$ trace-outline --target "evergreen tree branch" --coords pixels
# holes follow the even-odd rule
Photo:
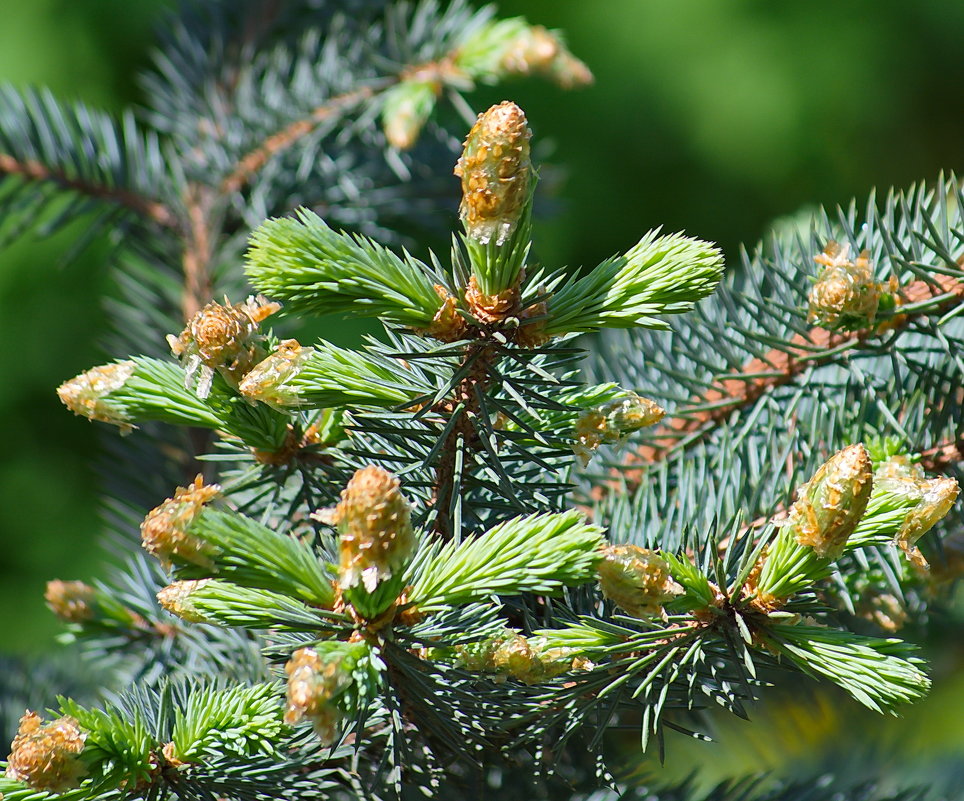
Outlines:
[[[178,224],[177,218],[167,205],[153,199],[123,188],[99,184],[68,175],[62,171],[33,160],[20,160],[8,153],[0,152],[0,174],[17,176],[33,181],[52,183],[66,190],[120,205],[132,211],[150,221],[166,228],[175,228]]]
[[[843,351],[858,347],[876,337],[908,327],[916,318],[924,316],[939,316],[957,307],[964,299],[964,281],[952,275],[936,275],[933,281],[916,281],[902,288],[901,293],[907,306],[923,304],[918,312],[900,313],[883,325],[851,332],[835,332],[815,325],[807,333],[794,336],[785,344],[773,348],[762,357],[751,359],[731,377],[718,379],[703,393],[678,409],[654,433],[654,438],[627,454],[626,464],[661,461],[684,441],[684,448],[694,445],[720,421],[739,409],[750,406],[772,388],[792,381],[802,372],[814,366],[830,362]],[[926,303],[936,298],[940,300],[932,304]]]
[[[326,103],[315,108],[308,117],[292,122],[282,129],[270,135],[260,144],[242,156],[226,178],[220,184],[218,193],[225,195],[240,191],[244,188],[257,172],[261,170],[272,157],[293,146],[323,123],[328,122],[334,117],[348,112],[374,97],[376,93],[375,87],[365,86],[329,99]],[[385,85],[393,85],[401,80],[400,76]]]

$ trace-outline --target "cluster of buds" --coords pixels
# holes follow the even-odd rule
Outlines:
[[[873,324],[881,300],[883,285],[875,280],[868,252],[864,250],[853,262],[849,258],[849,245],[830,241],[822,253],[813,259],[824,268],[809,294],[809,319],[829,328],[860,329]]]
[[[110,401],[109,394],[122,388],[134,373],[136,365],[133,361],[128,360],[95,367],[63,383],[57,390],[58,397],[65,406],[77,415],[93,420],[109,423],[120,427],[122,433],[129,433],[132,429],[132,425],[122,409]]]
[[[77,787],[88,770],[78,756],[84,751],[86,735],[75,719],[68,716],[44,723],[39,715],[28,710],[20,719],[18,731],[13,742],[5,774],[8,779],[21,782],[35,790],[59,793]]]
[[[956,480],[950,477],[927,478],[919,466],[910,462],[907,457],[898,455],[879,465],[873,477],[878,489],[900,498],[909,508],[895,536],[894,542],[918,569],[925,569],[929,566],[915,543],[949,512],[958,496],[960,488]]]
[[[463,152],[455,168],[455,175],[461,178],[463,196],[459,211],[467,236],[481,243],[505,244],[516,230],[529,197],[532,173],[529,140],[531,135],[525,115],[516,104],[506,101],[480,115],[465,141]]]
[[[628,392],[623,396],[584,411],[575,423],[575,439],[573,449],[584,467],[601,444],[616,444],[631,433],[659,422],[665,414],[665,410],[653,401],[632,392]]]
[[[497,682],[510,677],[528,685],[537,684],[573,670],[592,669],[592,663],[579,655],[577,650],[569,647],[549,647],[544,636],[526,637],[508,628],[504,633],[485,640],[455,647],[455,665],[471,671],[495,674]]]
[[[871,458],[862,444],[855,444],[842,449],[821,466],[809,481],[798,490],[798,498],[788,512],[785,529],[800,545],[812,548],[817,557],[834,561],[841,555],[848,540],[865,512],[873,487],[873,473]]]
[[[197,387],[198,396],[204,398],[209,395],[214,372],[220,373],[231,386],[236,387],[253,366],[262,360],[266,354],[263,342],[264,338],[258,334],[258,325],[266,318],[281,309],[280,304],[259,297],[250,297],[243,303],[231,305],[225,298],[225,305],[214,302],[209,303],[192,318],[178,337],[169,335],[167,339],[173,353],[185,366],[189,383],[197,372],[201,372]]]
[[[205,485],[200,473],[189,487],[178,487],[173,498],[168,499],[148,513],[140,527],[143,548],[169,566],[175,557],[179,560],[207,568],[211,567],[211,546],[188,532],[189,526],[205,505],[220,494],[220,487],[216,485]]]
[[[416,548],[416,537],[410,521],[411,506],[400,490],[400,482],[397,477],[380,467],[372,465],[356,471],[341,494],[341,501],[334,509],[317,513],[317,518],[336,527],[340,536],[339,586],[343,596],[363,618],[373,619],[394,603],[403,588],[404,571]]]
[[[305,363],[314,352],[313,348],[303,347],[294,339],[281,341],[276,350],[250,369],[239,384],[239,392],[250,400],[263,402],[277,409],[302,405],[298,395],[290,389],[287,382],[299,373]]]
[[[351,644],[334,642],[324,643],[325,650],[320,653],[318,648],[302,648],[295,651],[285,666],[287,677],[287,704],[284,717],[285,722],[292,725],[306,718],[310,720],[318,737],[325,746],[336,742],[344,715],[336,701],[353,683],[352,673],[356,659]]]
[[[657,552],[632,545],[608,545],[601,550],[601,558],[596,567],[603,596],[612,601],[629,615],[640,618],[657,617],[666,618],[664,605],[685,592],[683,587],[673,579],[667,562]]]

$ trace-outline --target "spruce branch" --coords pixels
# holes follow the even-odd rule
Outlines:
[[[300,209],[295,220],[285,218],[268,221],[252,235],[247,255],[247,275],[257,289],[283,301],[291,312],[309,315],[320,314],[354,314],[358,316],[377,316],[388,322],[417,329],[428,329],[441,306],[441,298],[434,288],[427,267],[406,254],[403,258],[363,237],[333,231],[316,215],[306,209]]]
[[[711,293],[723,274],[723,263],[720,251],[708,243],[677,234],[661,236],[652,230],[625,254],[604,262],[583,277],[571,280],[553,293],[548,302],[548,319],[544,325],[546,335],[592,331],[604,328],[640,326],[654,328],[668,328],[658,315],[682,313],[692,308],[696,301]]]
[[[577,585],[591,580],[601,541],[601,529],[587,523],[577,511],[558,514],[544,514],[514,519],[498,525],[476,539],[459,543],[449,542],[419,572],[408,595],[410,602],[423,612],[469,603],[493,595],[515,595],[525,592],[556,593],[564,586]]]

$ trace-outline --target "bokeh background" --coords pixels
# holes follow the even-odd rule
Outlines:
[[[571,48],[593,68],[597,84],[577,93],[565,93],[536,80],[480,90],[471,97],[477,109],[510,96],[526,109],[545,158],[554,166],[545,170],[536,248],[543,262],[554,265],[592,264],[630,245],[650,227],[661,225],[720,242],[734,264],[742,242],[751,248],[772,220],[809,204],[834,205],[865,198],[873,187],[903,186],[963,166],[964,3],[941,0],[816,0],[776,3],[759,0],[598,0],[591,2],[504,0],[498,10],[566,31]],[[98,302],[107,280],[100,247],[95,244],[83,259],[64,268],[63,255],[75,232],[68,231],[51,241],[21,240],[0,250],[0,341],[5,342],[0,393],[0,633],[7,652],[48,648],[58,627],[43,607],[42,588],[49,577],[92,579],[103,572],[104,554],[98,546],[97,485],[92,463],[99,457],[93,427],[63,411],[52,392],[61,381],[103,359],[97,345],[104,318]],[[153,30],[172,0],[34,0],[2,3],[0,30],[0,81],[47,86],[57,95],[116,111],[139,101],[137,73],[149,67]],[[964,682],[949,682],[923,712],[914,711],[893,733],[905,750],[950,743],[964,754]],[[801,709],[785,738],[806,751],[805,731],[826,733],[841,714],[832,701]],[[725,750],[719,751],[735,770],[763,759],[752,750]],[[773,751],[771,734],[759,749]]]

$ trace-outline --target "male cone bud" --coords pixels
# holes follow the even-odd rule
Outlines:
[[[388,608],[398,597],[403,587],[404,571],[415,550],[416,540],[410,521],[410,505],[399,489],[399,478],[377,466],[369,466],[357,471],[341,494],[341,502],[325,517],[338,528],[340,536],[340,556],[339,585],[345,598],[363,618],[372,619]]]
[[[665,617],[664,604],[683,593],[683,589],[671,576],[668,563],[654,551],[631,545],[610,545],[602,549],[602,559],[596,566],[603,595],[633,617]]]
[[[812,547],[818,557],[836,560],[842,553],[847,541],[863,515],[871,495],[873,470],[871,459],[863,445],[855,444],[842,449],[821,466],[810,480],[799,489],[798,498],[789,511],[786,527],[800,545]]]
[[[502,245],[512,236],[522,217],[528,198],[531,179],[531,169],[529,140],[531,135],[524,113],[515,103],[504,101],[480,115],[465,141],[463,153],[455,167],[455,174],[461,178],[463,197],[460,207],[460,215],[467,235],[480,243]]]

